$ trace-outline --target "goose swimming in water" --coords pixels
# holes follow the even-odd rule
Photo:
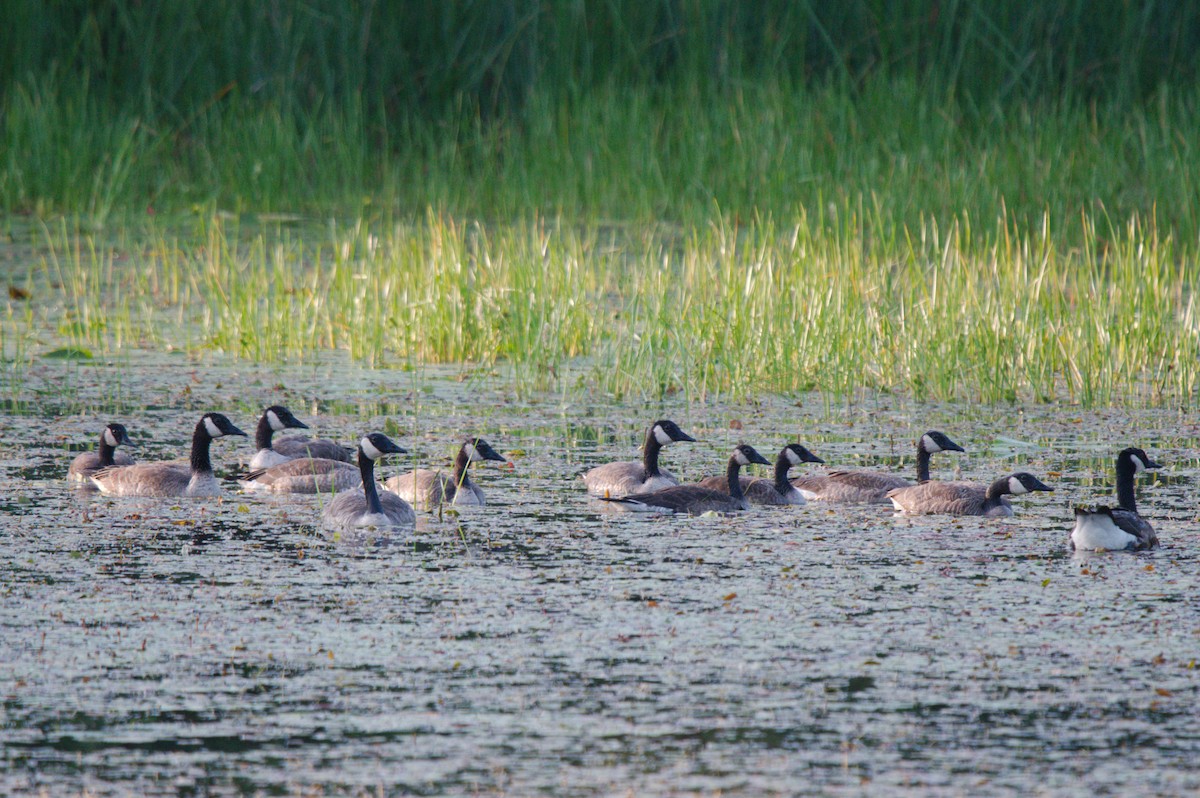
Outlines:
[[[411,526],[415,524],[415,512],[409,504],[397,495],[387,491],[379,492],[374,475],[375,462],[387,454],[407,452],[382,433],[372,433],[361,439],[356,453],[362,484],[359,488],[340,493],[325,507],[322,520],[325,526],[332,529],[346,529],[370,527]]]
[[[215,439],[230,435],[247,436],[220,413],[206,413],[196,425],[193,434],[190,459],[186,466],[175,462],[158,462],[109,467],[92,474],[91,480],[103,493],[120,496],[186,497],[207,497],[220,495],[222,489],[214,474],[210,454],[210,444]]]
[[[679,485],[678,479],[668,471],[659,468],[659,454],[662,447],[675,442],[696,442],[694,438],[682,431],[674,422],[664,419],[655,422],[648,431],[644,441],[642,461],[625,461],[609,463],[593,468],[583,475],[583,480],[589,493],[596,496],[617,496],[654,491]]]
[[[795,479],[791,482],[807,500],[849,503],[886,503],[888,491],[913,485],[908,480],[893,474],[861,470],[837,470],[821,475],[806,475]],[[944,433],[930,430],[917,441],[917,474],[918,484],[928,482],[930,478],[930,460],[932,454],[945,451],[964,452],[963,448],[951,440]]]
[[[469,477],[468,468],[472,463],[487,460],[501,462],[509,462],[481,438],[472,438],[465,441],[460,448],[450,475],[427,469],[420,469],[390,477],[385,483],[385,487],[412,504],[425,507],[434,507],[444,503],[460,505],[485,505],[485,494]]]
[[[1141,448],[1131,447],[1119,452],[1116,463],[1116,484],[1119,507],[1098,506],[1094,510],[1078,506],[1075,510],[1075,524],[1070,536],[1070,547],[1074,550],[1143,550],[1155,548],[1159,543],[1152,525],[1137,513],[1134,484],[1136,475],[1147,469],[1159,469],[1161,465],[1151,460]]]
[[[771,463],[749,445],[739,444],[728,461],[726,478],[728,487],[728,492],[695,485],[672,486],[656,491],[620,497],[599,497],[604,501],[611,502],[628,510],[637,512],[701,514],[707,512],[727,513],[748,510],[750,506],[743,493],[739,476],[740,468],[753,463],[767,465]]]
[[[361,472],[356,464],[329,459],[301,457],[283,462],[268,468],[252,471],[239,478],[239,484],[249,492],[269,492],[279,494],[313,494],[341,492],[362,485]]]
[[[802,493],[788,481],[788,473],[791,468],[802,463],[825,463],[822,459],[813,454],[804,446],[797,444],[788,444],[780,452],[775,462],[773,480],[757,477],[739,477],[740,487],[747,501],[752,504],[769,505],[802,505],[807,502]],[[729,477],[725,476],[711,476],[700,481],[697,485],[726,493],[729,492]]]
[[[1010,495],[1021,495],[1034,491],[1050,491],[1054,490],[1029,473],[1019,472],[998,479],[989,485],[966,482],[929,481],[921,484],[892,490],[886,494],[897,510],[909,514],[938,514],[1004,517],[1013,515],[1012,505],[1006,497]]]
[[[69,467],[67,476],[69,481],[84,483],[91,487],[90,477],[98,470],[113,466],[128,466],[135,462],[131,456],[123,452],[116,451],[116,447],[122,445],[137,448],[128,435],[126,428],[121,423],[109,423],[101,433],[99,445],[96,451],[81,453],[75,457]]]
[[[300,421],[285,407],[276,405],[267,408],[258,422],[255,435],[256,451],[250,462],[249,469],[260,470],[298,458],[320,458],[351,463],[353,451],[331,440],[291,436],[273,439],[274,433],[287,429],[308,429],[307,425]]]

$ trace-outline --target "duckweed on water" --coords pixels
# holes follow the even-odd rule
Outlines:
[[[840,398],[862,390],[896,391],[936,400],[1037,401],[1187,403],[1196,389],[1200,360],[1194,275],[1185,267],[1190,255],[1159,234],[1153,220],[1132,219],[1122,230],[1097,229],[1098,220],[1086,219],[1087,245],[1068,249],[1058,245],[1048,217],[1037,231],[1022,231],[1002,219],[981,229],[965,217],[945,228],[931,221],[914,231],[895,229],[866,211],[838,220],[760,218],[742,226],[726,221],[686,230],[573,226],[546,219],[492,225],[431,214],[418,222],[247,226],[219,215],[198,218],[189,231],[153,224],[141,235],[125,230],[113,240],[63,224],[35,231],[29,270],[13,282],[26,299],[9,298],[1,327],[6,358],[23,361],[67,346],[108,356],[146,347],[220,353],[258,362],[301,362],[323,351],[342,350],[370,366],[469,363],[508,368],[518,388],[576,391],[597,388],[618,398],[685,394],[693,398],[816,390]]]

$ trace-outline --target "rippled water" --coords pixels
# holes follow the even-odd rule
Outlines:
[[[163,360],[114,367],[47,364],[29,369],[0,425],[1,793],[179,795],[239,794],[778,795],[1194,794],[1200,787],[1200,731],[1196,721],[1200,620],[1196,522],[1197,428],[1180,412],[916,405],[880,396],[844,409],[768,397],[756,405],[676,404],[662,408],[513,397],[487,377],[360,371],[339,364],[256,375],[250,368]],[[200,412],[219,408],[249,432],[262,405],[285,402],[321,434],[346,440],[384,426],[413,455],[382,466],[385,476],[404,467],[448,462],[459,433],[479,432],[514,461],[514,469],[480,467],[475,479],[490,496],[490,506],[421,520],[415,533],[368,541],[333,539],[317,527],[318,500],[229,495],[219,502],[95,498],[70,491],[63,478],[73,449],[90,448],[115,407],[146,458],[181,456]],[[645,423],[662,414],[702,440],[667,450],[668,466],[689,479],[720,472],[730,444],[745,438],[770,456],[796,436],[831,464],[913,469],[910,441],[927,428],[944,429],[969,452],[935,457],[934,475],[988,479],[1020,466],[1059,488],[1019,500],[1015,520],[897,518],[882,508],[772,508],[737,517],[651,518],[606,512],[584,496],[576,475],[599,461],[634,458]],[[1169,467],[1141,485],[1140,496],[1165,546],[1154,553],[1071,556],[1065,546],[1072,504],[1108,496],[1114,452],[1134,442]],[[219,470],[232,475],[252,444],[228,439],[213,444]]]

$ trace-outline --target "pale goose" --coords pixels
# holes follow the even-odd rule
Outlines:
[[[246,436],[221,413],[206,413],[194,428],[189,465],[185,466],[174,462],[143,463],[102,469],[92,475],[91,480],[102,493],[121,496],[183,497],[203,497],[216,496],[221,493],[220,485],[214,474],[210,454],[210,444],[214,439],[231,435]]]
[[[481,438],[467,439],[460,448],[449,475],[429,469],[419,469],[391,477],[384,483],[386,488],[415,505],[425,507],[435,507],[444,503],[460,505],[485,505],[485,494],[469,477],[468,468],[473,462],[488,460],[500,462],[509,462]]]
[[[674,422],[664,419],[655,422],[648,431],[643,446],[643,457],[641,461],[627,461],[608,463],[594,468],[583,474],[583,480],[589,493],[598,496],[620,496],[635,493],[650,492],[677,485],[679,481],[673,474],[659,468],[659,454],[662,447],[674,442],[695,442],[694,438],[683,432]]]
[[[751,446],[739,444],[728,461],[726,478],[729,488],[728,492],[715,490],[697,485],[672,486],[656,491],[620,497],[601,497],[601,499],[631,511],[657,513],[684,513],[699,514],[707,512],[727,513],[747,510],[751,507],[743,494],[739,477],[740,468],[751,463],[770,465],[768,461]]]
[[[910,481],[893,474],[861,470],[837,470],[821,475],[806,475],[795,479],[791,482],[807,500],[849,503],[886,503],[888,491],[910,486]],[[918,484],[928,482],[930,478],[930,459],[932,454],[944,451],[964,452],[963,448],[938,431],[930,430],[917,441],[917,474]]]
[[[1013,515],[1013,509],[1006,495],[1021,495],[1034,491],[1050,491],[1054,490],[1029,473],[1019,472],[998,479],[989,485],[968,482],[948,481],[931,481],[890,491],[886,494],[897,510],[909,514],[938,514],[1004,517]]]
[[[271,467],[252,471],[239,478],[239,483],[244,489],[254,492],[268,492],[280,494],[306,494],[333,493],[348,490],[362,484],[361,472],[356,464],[328,459],[303,457],[290,460]]]
[[[400,454],[407,452],[382,433],[372,433],[361,439],[357,451],[357,458],[362,484],[359,488],[340,493],[325,507],[322,519],[325,526],[332,529],[348,529],[370,527],[411,526],[415,524],[415,513],[408,503],[393,493],[385,491],[380,494],[374,476],[375,461],[390,453]]]
[[[1158,539],[1151,524],[1137,513],[1134,483],[1136,475],[1146,469],[1159,469],[1161,465],[1151,460],[1141,448],[1131,447],[1119,452],[1116,463],[1116,485],[1119,508],[1100,506],[1094,509],[1075,507],[1075,524],[1070,536],[1070,545],[1073,550],[1142,550],[1154,548],[1158,545]]]
[[[256,427],[255,442],[257,450],[248,467],[253,470],[263,469],[298,458],[319,458],[352,463],[352,451],[332,440],[291,436],[273,439],[274,433],[287,429],[308,429],[307,425],[300,421],[285,407],[277,405],[266,408]]]
[[[775,462],[773,480],[756,477],[739,477],[739,482],[742,492],[749,503],[764,505],[802,505],[806,503],[804,496],[788,481],[788,473],[791,468],[802,463],[824,463],[822,459],[813,454],[804,446],[797,444],[788,444],[780,452]],[[729,489],[729,476],[710,476],[698,482],[700,486],[727,493]]]
[[[126,429],[121,423],[109,423],[101,434],[98,449],[93,452],[84,452],[75,457],[69,467],[67,477],[69,481],[84,483],[91,486],[90,478],[98,470],[113,466],[129,466],[136,461],[126,453],[116,451],[116,447],[122,445],[137,448],[129,437]]]

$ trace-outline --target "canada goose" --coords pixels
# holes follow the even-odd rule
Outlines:
[[[362,483],[361,473],[357,465],[331,459],[300,457],[270,467],[252,471],[239,478],[239,482],[245,490],[283,494],[308,494],[341,492],[356,487]]]
[[[229,435],[246,436],[244,432],[236,427],[221,413],[207,413],[197,423],[194,430],[189,465],[185,467],[178,463],[164,462],[147,463],[101,469],[92,475],[91,480],[103,493],[120,496],[193,497],[219,496],[221,488],[214,474],[210,454],[210,445],[213,439]]]
[[[1158,540],[1151,524],[1137,513],[1134,486],[1135,475],[1146,469],[1159,469],[1161,465],[1151,460],[1141,448],[1131,447],[1119,452],[1116,463],[1116,485],[1119,508],[1100,506],[1093,510],[1082,507],[1075,507],[1075,524],[1070,536],[1070,545],[1073,550],[1142,550],[1157,547]]]
[[[326,459],[351,463],[353,453],[342,445],[328,439],[312,439],[301,436],[290,436],[273,440],[274,433],[290,428],[308,429],[307,425],[300,421],[285,407],[277,405],[266,408],[259,421],[255,433],[256,452],[249,464],[251,470],[264,469],[293,459],[306,457]]]
[[[91,486],[90,477],[98,470],[112,466],[125,466],[134,464],[134,459],[126,453],[115,451],[118,445],[137,447],[129,438],[126,428],[121,423],[110,423],[105,428],[100,437],[99,445],[97,451],[81,453],[75,457],[69,467],[67,475],[69,481],[86,483]]]
[[[595,467],[584,474],[583,479],[589,493],[598,496],[615,496],[656,491],[665,488],[679,485],[678,479],[670,472],[660,469],[658,463],[660,448],[674,442],[696,442],[694,438],[683,432],[674,422],[664,419],[655,422],[647,432],[643,446],[643,457],[641,462],[633,461],[614,462]]]
[[[477,438],[465,441],[460,448],[449,476],[434,470],[420,469],[394,476],[385,481],[385,487],[415,505],[431,507],[444,503],[478,505],[485,504],[484,492],[469,478],[468,467],[473,462],[484,460],[507,462],[505,458],[499,454],[483,439]]]
[[[415,524],[415,514],[412,507],[396,494],[386,491],[379,493],[374,475],[374,462],[389,453],[403,454],[407,452],[382,433],[372,433],[361,439],[357,451],[357,458],[362,484],[359,488],[340,493],[326,506],[323,515],[323,522],[328,528],[341,529],[364,527],[409,526]]]
[[[709,511],[723,513],[748,510],[750,505],[743,494],[739,477],[740,468],[751,463],[770,465],[768,461],[751,446],[742,443],[735,448],[728,462],[726,479],[729,487],[728,492],[716,490],[698,485],[671,486],[657,491],[634,494],[622,497],[599,497],[604,501],[613,502],[631,511],[663,513],[684,512],[694,514],[701,514]]]
[[[988,486],[976,483],[966,482],[929,481],[921,484],[892,490],[886,494],[897,510],[910,514],[938,514],[1004,517],[1013,515],[1013,509],[1006,495],[1021,495],[1034,491],[1050,491],[1054,490],[1029,473],[1019,472],[998,479]]]
[[[888,491],[913,485],[907,480],[893,474],[860,470],[835,470],[822,475],[806,475],[795,479],[791,482],[807,500],[849,503],[886,503]],[[951,451],[964,452],[962,448],[941,432],[930,430],[917,441],[917,473],[918,483],[928,482],[930,478],[929,468],[931,455],[938,452]]]
[[[740,487],[745,497],[751,504],[774,505],[801,505],[806,503],[804,496],[788,480],[788,472],[791,467],[804,462],[817,463],[825,463],[822,459],[814,455],[804,446],[797,444],[788,444],[780,452],[775,462],[773,480],[744,476],[739,478]],[[712,476],[699,481],[699,486],[727,493],[729,489],[729,476]]]

